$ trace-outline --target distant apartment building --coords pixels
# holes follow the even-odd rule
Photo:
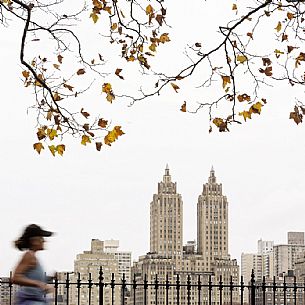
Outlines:
[[[297,261],[303,254],[305,250],[304,237],[304,232],[288,232],[288,244],[282,244],[274,246],[274,275],[276,276],[280,276],[288,274],[289,270],[295,270],[295,265]]]
[[[187,291],[186,282],[196,285],[200,279],[200,283],[207,284],[211,279],[215,283],[221,280],[226,283],[232,281],[237,284],[239,277],[239,267],[236,260],[231,260],[228,251],[228,204],[227,199],[222,193],[222,185],[217,183],[214,168],[211,169],[208,183],[204,184],[203,191],[198,198],[197,209],[197,232],[198,248],[195,241],[189,241],[183,247],[183,205],[182,196],[177,191],[177,183],[172,181],[167,165],[162,181],[158,183],[158,193],[153,195],[153,199],[150,205],[150,252],[140,258],[132,267],[132,276],[137,282],[141,282],[145,279],[150,282],[157,279],[159,283],[167,281],[182,284],[177,295],[177,289],[171,289],[166,293],[165,287],[159,287],[157,295],[153,287],[149,286],[146,293],[147,299],[147,305],[173,305],[178,303],[178,296],[180,305],[193,305],[199,303],[198,292],[193,289]],[[143,304],[145,292],[140,286],[136,291],[131,291],[131,301],[135,300],[135,305]],[[230,302],[230,293],[228,289],[223,289],[221,296],[224,304]],[[217,304],[220,298],[219,291],[214,291],[212,298],[213,304]],[[203,302],[208,302],[208,290],[204,289],[200,297]],[[234,291],[232,295],[233,304],[238,303],[239,297],[238,291]]]
[[[115,240],[110,240],[102,241],[98,239],[92,239],[91,244],[91,250],[78,254],[74,263],[74,271],[69,274],[69,279],[70,283],[68,297],[66,287],[60,287],[61,297],[64,303],[69,297],[69,305],[86,305],[89,301],[91,305],[97,305],[99,301],[99,288],[96,284],[99,282],[100,268],[102,268],[103,282],[111,283],[112,279],[116,283],[122,283],[123,273],[126,272],[125,277],[126,281],[130,281],[131,256],[131,252],[118,251],[119,242]],[[121,299],[121,290],[119,286],[112,290],[109,285],[103,289],[103,305],[118,305],[122,304]],[[60,274],[60,276],[62,281],[66,282],[67,274]],[[91,281],[92,285],[88,285]]]
[[[276,277],[273,279],[268,279],[264,282],[265,286],[265,294],[262,289],[255,289],[255,305],[304,305],[304,288],[303,283],[299,284],[300,283],[295,283],[295,277],[293,272],[289,271],[287,275]],[[261,280],[256,282],[256,285],[262,287],[263,282]],[[275,280],[277,288],[275,291],[273,290],[274,280]],[[286,288],[284,290],[283,288],[285,284]]]
[[[19,286],[17,285],[10,285],[10,278],[8,277],[1,277],[0,280],[0,304],[2,305],[6,305],[15,304],[15,296]],[[11,299],[11,304],[10,302]]]

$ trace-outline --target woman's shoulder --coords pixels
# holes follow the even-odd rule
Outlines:
[[[23,263],[27,264],[25,265],[34,266],[32,267],[36,266],[37,262],[37,259],[35,255],[35,252],[34,252],[30,250],[29,250],[25,252],[22,258]]]

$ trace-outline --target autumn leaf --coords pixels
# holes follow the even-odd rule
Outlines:
[[[82,137],[81,144],[86,146],[87,143],[91,143],[91,141],[90,137],[86,135],[82,135]]]
[[[35,149],[38,153],[39,154],[40,154],[42,149],[44,149],[44,147],[42,143],[38,142],[38,143],[33,144],[34,151]]]
[[[65,83],[64,82],[63,87],[64,87],[68,89],[69,91],[73,91],[73,89],[74,87]]]
[[[96,148],[99,152],[100,151],[102,146],[102,142],[97,142],[94,144],[96,144]]]
[[[242,111],[244,112],[240,112],[239,114],[241,117],[242,115],[244,119],[246,122],[247,117],[249,119],[251,119],[251,112],[249,111]]]
[[[30,72],[25,70],[22,72],[22,74],[27,80],[29,78],[30,74]]]
[[[289,119],[293,119],[294,121],[297,125],[302,122],[303,116],[299,111],[298,107],[296,106],[295,105],[294,110],[295,111],[291,112],[290,113]]]
[[[109,131],[107,135],[104,138],[104,143],[107,145],[111,146],[112,143],[117,140],[119,136],[123,135],[125,133],[121,130],[121,126],[115,126],[112,131]]]
[[[270,77],[271,75],[272,77],[272,66],[269,66],[264,69],[260,68],[259,71],[260,73],[264,73],[265,75]]]
[[[275,29],[277,32],[281,31],[282,27],[281,21],[280,23],[279,21]]]
[[[82,107],[80,113],[87,119],[90,115],[88,112],[84,111],[84,107],[83,109]]]
[[[120,79],[124,80],[124,77],[120,75],[120,74],[122,70],[122,69],[117,68],[115,72],[115,76],[116,74]]]
[[[253,40],[253,33],[252,32],[248,32],[247,35],[249,37]]]
[[[101,118],[100,120],[99,118],[98,125],[98,126],[102,128],[106,128],[108,123],[108,121]]]
[[[57,57],[58,62],[61,64],[62,64],[62,62],[63,56],[59,54]]]
[[[51,150],[52,155],[55,156],[56,151],[56,147],[53,145],[49,146],[48,145],[50,152]]]
[[[45,138],[46,136],[46,132],[44,128],[38,128],[38,130],[36,134],[37,134],[38,141],[39,140],[41,140]]]
[[[272,62],[271,61],[269,58],[262,58],[263,64],[264,66],[268,66],[271,65]]]
[[[48,127],[47,131],[47,135],[51,141],[55,139],[54,138],[58,136],[57,133],[58,132],[54,129],[49,129]]]
[[[58,70],[60,70],[60,65],[58,64],[53,64],[53,67]]]
[[[237,61],[240,61],[238,62],[243,63],[247,61],[248,60],[246,56],[242,55],[237,55],[237,59],[236,57]]]
[[[112,102],[115,98],[115,96],[112,90],[112,87],[110,83],[104,83],[102,87],[102,92],[106,93],[106,100],[110,102],[111,104]]]
[[[230,131],[229,130],[227,126],[227,122],[225,121],[221,118],[214,118],[212,122],[217,126],[220,132]]]
[[[65,145],[64,144],[60,144],[56,146],[56,150],[58,153],[58,154],[62,156],[65,150]]]
[[[93,12],[90,14],[90,18],[92,18],[92,19],[94,23],[94,24],[98,21],[99,17],[95,12]]]
[[[224,75],[220,76],[222,77],[223,84],[222,82],[222,85],[224,89],[227,85],[227,84],[231,83],[231,81],[230,76],[225,76]]]
[[[237,5],[235,4],[232,5],[232,10],[237,10]]]
[[[54,101],[59,101],[63,99],[58,93],[59,92],[55,92],[53,95]]]
[[[168,33],[164,33],[160,36],[159,41],[162,43],[169,42],[170,40],[169,36],[168,38]]]
[[[78,74],[76,75],[81,75],[85,74],[85,70],[82,68],[80,69],[76,72]]]
[[[305,61],[305,53],[301,52],[300,53],[296,59],[295,65],[296,69],[301,63],[301,61]]]
[[[287,12],[287,17],[290,21],[291,20],[294,18],[294,14],[290,13],[292,12]]]
[[[174,83],[171,83],[171,85],[175,91],[177,93],[178,93],[178,89],[180,89],[180,87]]]
[[[252,111],[252,113],[256,113],[260,114],[261,113],[261,109],[263,105],[262,106],[261,102],[258,102],[254,104],[250,107],[250,111]]]
[[[181,106],[180,111],[185,112],[186,112],[186,101],[184,101],[184,102]]]
[[[245,94],[239,95],[237,97],[238,101],[241,102],[246,101],[250,101],[250,96],[244,93]]]
[[[113,31],[117,29],[117,23],[113,23],[111,26],[111,30]]]
[[[149,4],[146,8],[146,15],[151,15],[152,14],[154,10],[152,6]]]
[[[285,53],[277,49],[275,49],[274,53],[275,53],[277,58],[279,58],[281,54],[283,54]]]

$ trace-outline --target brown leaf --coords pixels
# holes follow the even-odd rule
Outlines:
[[[35,149],[38,153],[39,154],[40,154],[42,149],[44,149],[44,147],[42,143],[38,142],[38,143],[33,144],[34,151]]]
[[[90,115],[88,112],[84,111],[84,107],[83,109],[82,107],[80,113],[87,119]]]
[[[272,66],[269,66],[264,69],[260,68],[259,71],[261,73],[263,73],[267,76],[272,76]]]
[[[269,58],[262,58],[263,64],[264,66],[268,66],[271,65],[272,62],[271,61]]]
[[[186,112],[186,101],[184,101],[184,102],[181,106],[180,111],[185,112]]]
[[[100,120],[99,118],[98,125],[98,126],[102,128],[106,128],[108,123],[108,121],[101,118]]]
[[[60,53],[57,57],[59,63],[62,64],[62,62],[63,56],[61,56]]]
[[[124,80],[124,77],[120,75],[120,74],[122,70],[122,69],[117,68],[115,72],[115,76],[116,74],[120,79]]]
[[[78,74],[76,75],[81,75],[85,74],[85,70],[82,68],[80,69],[76,72]]]
[[[64,82],[63,87],[64,87],[68,89],[68,90],[73,92],[73,89],[74,87],[65,83]]]
[[[300,114],[297,106],[294,107],[294,112],[290,112],[290,114],[289,118],[294,120],[297,125],[302,122],[303,116],[301,113]]]
[[[99,152],[100,151],[102,146],[102,142],[97,142],[94,144],[96,144],[96,148]]]

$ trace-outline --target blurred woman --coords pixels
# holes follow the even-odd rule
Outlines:
[[[37,251],[44,250],[44,237],[48,237],[52,235],[52,232],[44,230],[39,226],[35,224],[32,224],[27,226],[19,239],[15,241],[15,246],[20,250],[25,252],[16,267],[13,274],[12,282],[21,286],[17,294],[17,305],[45,305],[46,301],[45,295],[53,290],[52,286],[47,284],[45,273],[36,256]]]

